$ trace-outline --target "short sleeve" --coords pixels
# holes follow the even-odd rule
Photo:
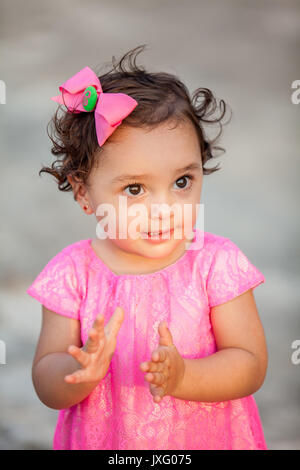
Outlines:
[[[245,292],[251,288],[254,288],[265,281],[265,277],[249,260],[244,253],[240,250],[238,246],[229,239],[226,239],[224,243],[217,249],[212,262],[207,279],[207,294],[210,307],[212,307],[229,301]]]
[[[79,319],[79,314],[81,301],[81,297],[78,288],[78,283],[74,263],[70,255],[62,251],[52,258],[39,274],[34,281],[26,291],[29,295],[36,299],[47,308],[61,315],[76,319]]]

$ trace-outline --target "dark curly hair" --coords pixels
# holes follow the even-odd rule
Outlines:
[[[136,65],[136,57],[146,46],[142,45],[130,50],[116,64],[114,55],[112,61],[113,68],[99,77],[103,92],[128,94],[138,102],[138,106],[122,121],[126,125],[136,127],[152,128],[166,121],[171,120],[176,122],[183,121],[189,121],[193,124],[198,136],[202,158],[203,175],[208,175],[220,169],[218,165],[212,168],[204,168],[205,163],[209,160],[216,157],[215,151],[225,152],[223,148],[214,145],[223,131],[221,122],[226,112],[226,106],[225,101],[216,99],[208,88],[196,88],[191,98],[187,88],[175,75],[163,72],[151,73]],[[47,132],[52,142],[51,153],[57,157],[50,167],[44,166],[39,172],[39,176],[43,172],[49,173],[56,178],[59,190],[69,192],[72,188],[66,176],[71,176],[73,180],[88,185],[88,179],[90,172],[101,156],[102,147],[98,145],[94,119],[94,113],[85,112],[79,113],[70,113],[59,106],[47,127]],[[218,124],[219,132],[214,139],[209,139],[203,126],[207,124]],[[216,112],[220,107],[220,115],[214,118],[210,117]],[[49,125],[53,126],[49,134]],[[59,110],[63,113],[59,117]],[[128,59],[128,67],[125,66]]]

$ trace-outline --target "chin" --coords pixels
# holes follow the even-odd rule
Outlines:
[[[183,240],[167,240],[161,243],[152,243],[145,240],[141,240],[136,247],[136,253],[142,256],[155,259],[164,258],[170,255],[177,247]]]

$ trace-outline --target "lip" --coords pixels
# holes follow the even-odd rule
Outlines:
[[[171,236],[174,231],[174,228],[170,229],[163,232],[160,232],[151,237],[150,233],[144,232],[142,234],[142,238],[151,243],[160,243],[165,242],[171,239]],[[163,238],[163,235],[167,233],[168,233],[171,235],[167,238]]]

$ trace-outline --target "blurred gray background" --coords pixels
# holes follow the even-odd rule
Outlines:
[[[59,192],[55,182],[49,175],[37,176],[41,166],[52,162],[46,126],[57,106],[49,97],[59,94],[58,86],[87,65],[95,70],[138,45],[145,44],[148,48],[138,56],[137,63],[152,71],[166,71],[178,75],[192,92],[196,87],[207,87],[230,105],[234,117],[225,128],[221,142],[227,153],[216,160],[223,167],[220,171],[205,177],[201,202],[205,204],[205,230],[229,238],[237,244],[252,262],[266,276],[266,283],[253,290],[266,335],[269,352],[269,365],[266,379],[262,387],[255,395],[263,423],[267,444],[270,449],[300,449],[300,366],[292,363],[292,341],[300,339],[299,302],[300,271],[299,226],[299,126],[300,106],[291,102],[291,83],[300,78],[299,48],[300,44],[300,2],[288,0],[184,0],[139,0],[33,1],[0,0],[0,79],[6,83],[6,104],[0,104],[1,205],[0,338],[6,345],[6,364],[0,365],[0,449],[50,449],[58,412],[43,405],[36,396],[31,380],[31,365],[41,325],[41,305],[24,292],[53,255],[69,244],[95,235],[96,218],[85,216],[70,194]]]

